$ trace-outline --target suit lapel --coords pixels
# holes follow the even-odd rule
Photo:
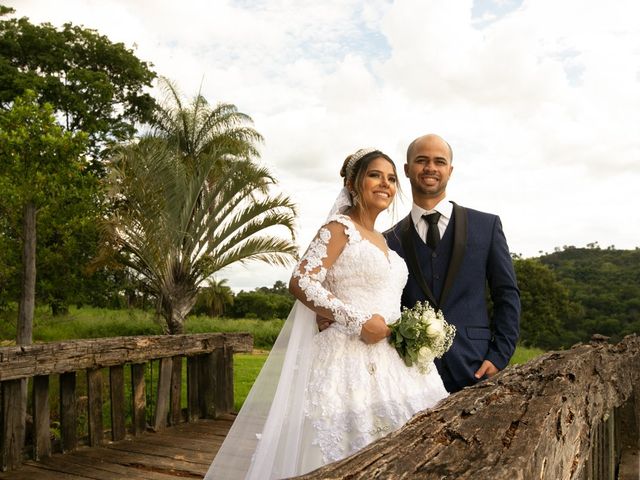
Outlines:
[[[429,288],[425,280],[419,265],[415,244],[415,228],[411,219],[411,215],[406,216],[400,223],[400,239],[405,255],[406,262],[410,273],[417,282],[426,297],[432,305],[437,306],[437,303],[435,297]]]
[[[467,210],[453,202],[453,208],[454,230],[453,248],[442,292],[440,296],[440,305],[443,306],[452,287],[456,276],[459,270],[463,260],[467,241]]]

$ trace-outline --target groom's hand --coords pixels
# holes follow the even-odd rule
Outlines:
[[[494,375],[499,372],[499,371],[492,362],[488,360],[484,360],[482,364],[479,369],[475,373],[475,378],[479,379],[486,375],[488,379]]]
[[[329,327],[333,322],[331,319],[323,317],[319,315],[316,315],[316,321],[319,331],[322,331]]]
[[[360,337],[364,343],[371,344],[378,342],[389,336],[391,332],[382,316],[378,314],[374,314],[371,318],[364,323],[361,330]]]

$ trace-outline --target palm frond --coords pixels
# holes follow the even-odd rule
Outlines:
[[[205,256],[201,260],[201,269],[204,275],[210,275],[234,263],[246,263],[252,261],[259,261],[274,265],[286,266],[292,264],[297,257],[298,253],[296,245],[285,239],[264,236],[251,238],[240,244],[232,247],[227,251],[221,254]]]

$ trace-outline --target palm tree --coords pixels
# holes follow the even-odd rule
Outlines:
[[[227,280],[223,279],[219,281],[212,279],[207,287],[201,289],[200,298],[199,302],[203,302],[207,312],[212,317],[219,317],[223,315],[227,306],[233,305],[234,301],[234,296],[232,290],[227,284]]]
[[[259,157],[256,144],[262,142],[262,136],[247,124],[253,122],[249,116],[238,111],[234,104],[221,103],[212,108],[200,92],[186,105],[175,85],[165,77],[160,77],[159,82],[165,96],[154,116],[153,133],[168,140],[179,155],[189,162],[215,149],[227,159]]]
[[[187,109],[180,103],[159,113],[159,118],[181,119],[173,123],[158,124],[153,132],[137,142],[117,147],[113,150],[109,181],[115,205],[114,214],[106,223],[109,248],[119,261],[136,272],[156,297],[158,311],[166,321],[168,333],[181,333],[184,328],[184,319],[195,303],[199,288],[217,272],[233,263],[257,260],[272,264],[287,265],[298,256],[294,236],[295,206],[287,196],[269,192],[276,182],[267,169],[256,164],[250,157],[257,155],[255,142],[261,138],[254,130],[242,125],[250,120],[246,115],[237,113],[234,106],[210,109],[199,94]],[[287,232],[286,238],[275,234],[277,227]],[[229,138],[225,137],[225,128],[230,132]]]

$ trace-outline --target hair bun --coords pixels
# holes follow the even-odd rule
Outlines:
[[[347,175],[347,167],[352,156],[353,155],[350,155],[346,157],[340,170],[340,175],[341,177],[346,179]]]

